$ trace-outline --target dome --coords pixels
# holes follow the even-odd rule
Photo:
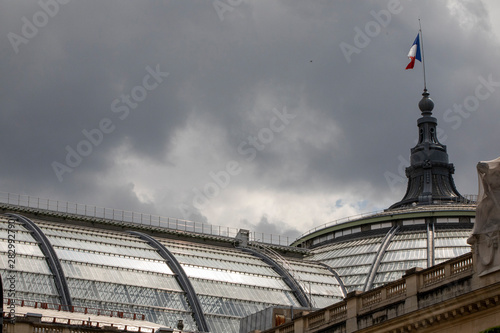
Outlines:
[[[401,209],[396,211],[390,210],[347,221],[334,222],[303,236],[294,242],[293,245],[310,249],[308,260],[320,262],[332,267],[340,276],[348,292],[356,290],[366,291],[400,278],[408,270],[415,267],[426,268],[471,251],[467,243],[475,218],[475,204],[468,203],[453,205],[431,205]]]

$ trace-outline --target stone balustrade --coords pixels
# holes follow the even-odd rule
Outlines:
[[[309,333],[318,332],[328,327],[330,332],[354,332],[373,325],[414,311],[419,310],[419,297],[440,288],[449,288],[453,285],[471,279],[473,274],[473,265],[472,254],[469,253],[427,269],[415,268],[408,270],[402,278],[393,282],[366,292],[354,291],[348,294],[345,300],[320,310],[302,316],[282,325],[262,332],[263,333]]]

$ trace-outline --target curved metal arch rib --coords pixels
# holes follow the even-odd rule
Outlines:
[[[326,268],[335,278],[338,282],[342,292],[343,298],[345,298],[347,294],[347,290],[344,283],[341,278],[339,274],[331,267],[326,264],[321,262],[315,261],[317,263]]]
[[[429,220],[431,221],[427,221],[426,231],[427,233],[427,268],[431,267],[431,266],[435,265],[435,233],[434,220]]]
[[[188,277],[184,270],[173,254],[161,243],[149,235],[135,231],[129,231],[130,234],[136,235],[147,242],[158,251],[161,256],[165,259],[169,268],[173,271],[178,282],[181,287],[186,293],[187,300],[193,312],[193,316],[199,331],[204,332],[209,332],[209,328],[202,309],[201,304],[191,283],[190,282]]]
[[[372,264],[371,268],[363,289],[365,291],[371,290],[373,283],[374,279],[380,265],[382,259],[393,237],[396,233],[400,226],[393,226],[388,232],[384,238],[380,246],[375,260]]]
[[[67,282],[62,267],[55,251],[52,245],[41,229],[31,220],[23,216],[16,214],[5,214],[15,218],[24,225],[25,228],[32,232],[33,237],[38,242],[42,252],[46,258],[48,265],[54,276],[55,284],[61,298],[62,307],[66,307],[66,310],[70,310],[72,306],[72,301]]]
[[[268,256],[254,249],[248,248],[239,248],[242,250],[250,253],[258,257],[273,268],[283,279],[284,281],[290,288],[302,307],[311,307],[312,305],[305,292],[298,282],[296,281],[290,273],[275,261]]]

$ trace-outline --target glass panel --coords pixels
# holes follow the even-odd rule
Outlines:
[[[302,287],[306,293],[310,293],[316,296],[329,296],[342,297],[342,293],[339,286],[337,285],[322,284],[310,283],[304,283]]]
[[[376,274],[375,278],[374,279],[374,283],[381,284],[390,282],[399,279],[405,274],[405,270],[401,270],[403,271],[396,271],[381,273]]]
[[[361,284],[351,285],[347,285],[346,283],[346,288],[347,292],[350,292],[358,290],[358,291],[362,291],[364,287],[364,282]]]
[[[271,267],[262,265],[257,265],[225,260],[228,258],[222,259],[217,259],[206,258],[195,256],[190,256],[182,254],[183,255],[176,255],[176,259],[183,264],[189,264],[191,265],[208,267],[220,269],[237,271],[247,273],[251,273],[263,275],[267,275],[279,277],[279,276]]]
[[[25,243],[17,242],[16,241],[15,246],[16,255],[22,255],[35,256],[44,257],[44,256],[37,243]],[[0,240],[0,252],[7,253],[8,253],[9,249],[8,246],[8,242],[4,240]]]
[[[322,296],[313,295],[312,303],[315,308],[324,308],[328,306],[332,305],[343,300],[341,295],[337,298],[328,297]]]
[[[16,299],[24,299],[18,296],[18,294],[29,295],[33,295],[37,294],[41,296],[27,298],[24,300],[43,300],[47,301],[49,299],[53,300],[54,298],[49,296],[59,297],[52,275],[14,271],[7,271],[0,269],[3,278],[4,290],[8,290],[11,282],[15,285],[16,295]],[[14,276],[11,280],[5,278],[7,276],[9,277]],[[8,296],[4,293],[4,297]]]
[[[342,267],[338,267],[336,270],[337,273],[342,276],[347,275],[351,275],[368,274],[370,269],[371,265],[362,265],[360,266]]]
[[[440,230],[437,230],[435,236],[436,234],[436,238],[447,237],[467,238],[470,236],[470,230],[448,230],[444,231]]]
[[[15,228],[11,230],[15,230],[17,232],[25,232],[30,233],[30,231],[25,228],[20,222],[14,221],[13,223],[15,224]],[[4,217],[1,217],[0,220],[0,228],[5,229],[9,229],[9,219]]]
[[[414,260],[423,259],[427,258],[427,249],[412,249],[414,250],[394,251],[387,251],[384,255],[382,262],[395,261],[410,260]]]
[[[207,321],[209,327],[211,332],[239,332],[240,322],[241,321],[237,318],[233,318],[223,317],[210,315],[206,317]]]
[[[471,248],[469,247],[455,247],[453,248],[436,248],[435,251],[435,258],[438,259],[449,259],[471,252]]]
[[[131,269],[148,271],[167,274],[173,274],[168,265],[164,262],[135,258],[130,258],[107,255],[99,253],[83,252],[69,250],[60,248],[56,248],[56,252],[59,258],[59,259],[101,265],[126,268]]]
[[[220,248],[204,245],[195,246],[184,243],[180,244],[169,240],[159,239],[163,245],[169,249],[177,258],[195,256],[204,259],[208,258],[218,260],[229,262],[236,262],[251,265],[269,267],[258,258],[238,250],[228,248],[221,252]]]
[[[151,247],[145,242],[134,236],[129,235],[125,233],[118,233],[107,231],[94,229],[74,228],[70,226],[55,226],[55,225],[37,221],[37,225],[41,228],[46,236],[58,236],[64,238],[79,240],[85,240],[98,243],[105,243],[133,247],[137,247],[151,250]]]
[[[329,253],[330,258],[336,257],[347,256],[361,254],[366,253],[377,252],[380,246],[380,244],[370,244],[366,245],[356,246],[349,247],[333,250]]]
[[[466,237],[460,238],[455,238],[448,237],[444,238],[436,238],[435,241],[435,246],[438,247],[450,247],[454,246],[459,247],[466,247],[470,248],[470,245],[466,243],[467,238]]]
[[[288,271],[292,273],[293,277],[299,280],[301,280],[305,282],[313,282],[326,283],[331,284],[338,285],[338,282],[334,275],[328,271],[328,275],[313,274],[305,272],[299,271]]]
[[[371,264],[375,258],[376,254],[374,253],[372,254],[359,255],[355,256],[343,257],[336,259],[323,260],[325,261],[323,262],[327,264],[331,267],[333,267],[336,269],[340,267],[346,267],[358,265],[362,265]]]
[[[318,264],[305,262],[300,261],[300,262],[296,261],[288,260],[287,264],[295,271],[299,271],[313,274],[326,275],[331,275],[331,273],[323,266]]]
[[[15,262],[15,270],[20,271],[52,275],[52,273],[49,268],[46,260],[42,257],[36,257],[20,255],[16,255]],[[1,267],[9,267],[8,257],[7,254],[0,253],[0,263]]]
[[[74,298],[73,302],[76,306],[85,307],[91,309],[98,309],[127,312],[131,313],[144,314],[146,321],[151,321],[166,327],[176,327],[178,319],[182,319],[184,323],[184,330],[189,331],[196,331],[196,327],[190,311],[189,312],[172,310],[164,308],[156,308],[136,305],[128,304],[114,303],[92,300]]]
[[[128,269],[123,269],[79,264],[74,262],[62,261],[63,270],[68,278],[84,279],[125,284],[137,286],[146,286],[154,288],[177,291],[182,291],[174,275],[169,275],[154,273],[145,273],[147,272]]]
[[[387,249],[388,251],[393,250],[408,249],[423,248],[427,249],[427,240],[426,238],[424,239],[417,239],[401,240],[397,240],[399,241],[394,240],[390,243]]]
[[[427,236],[426,232],[412,232],[410,233],[406,232],[404,233],[399,233],[394,236],[392,240],[393,241],[403,240],[414,239],[425,239],[428,237]]]
[[[246,274],[238,272],[209,269],[203,267],[189,266],[183,266],[184,270],[189,277],[194,278],[213,280],[231,283],[250,285],[254,286],[281,289],[288,289],[288,288],[281,278],[276,278]]]
[[[82,299],[110,302],[158,307],[173,309],[178,310],[190,311],[183,292],[178,292],[164,291],[150,288],[94,281],[72,279],[68,279],[68,284],[70,288],[72,297]]]
[[[235,299],[260,302],[270,304],[276,304],[292,306],[301,306],[294,297],[290,297],[290,292],[280,290],[264,288],[256,288],[248,286],[224,283],[198,279],[191,279],[191,282],[195,290],[198,295],[204,295]]]
[[[343,280],[346,286],[358,286],[356,285],[362,286],[364,285],[367,277],[367,275],[363,274],[365,275],[342,276],[342,280]],[[362,290],[362,287],[361,289],[358,290]]]
[[[125,256],[129,256],[147,258],[157,260],[164,260],[158,253],[158,252],[152,249],[146,249],[127,246],[122,246],[114,244],[108,244],[91,241],[72,239],[50,236],[48,236],[49,240],[53,246],[67,247],[71,248],[87,250],[90,248],[94,251],[115,254]]]
[[[27,232],[23,230],[17,229],[17,227],[16,226],[15,234],[15,238],[16,242],[22,241],[23,242],[29,242],[34,243],[35,241],[30,232]],[[0,228],[0,239],[3,239],[6,243],[8,239],[9,232],[7,228],[7,225],[4,225],[5,228]],[[9,233],[12,235],[12,232]]]
[[[268,307],[270,304],[244,301],[240,300],[231,299],[208,296],[204,295],[200,295],[199,299],[205,314],[214,314],[234,316],[240,317],[244,317],[262,310]]]
[[[371,252],[377,252],[383,237],[371,237],[373,238],[360,239],[344,242],[326,245],[322,247],[312,250],[312,256],[307,259],[321,261],[327,259],[334,258],[340,255],[352,254],[356,253]],[[355,248],[360,247],[360,250]]]
[[[427,266],[427,261],[426,259],[424,260],[417,260],[399,261],[383,263],[380,264],[378,271],[380,273],[384,272],[399,271],[404,271],[411,268],[416,267],[426,268]]]

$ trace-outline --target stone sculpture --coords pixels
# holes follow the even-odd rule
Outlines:
[[[500,237],[500,157],[494,160],[478,163],[477,168],[479,183],[478,203],[477,203],[475,224],[471,235],[467,242],[472,245],[477,265],[477,274],[484,275],[494,271],[500,270],[500,253],[499,249]]]

